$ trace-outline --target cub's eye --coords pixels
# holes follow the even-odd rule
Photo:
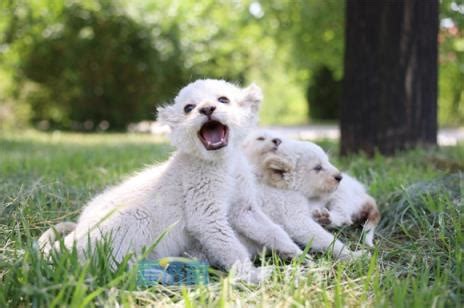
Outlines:
[[[224,104],[228,104],[230,101],[227,97],[222,96],[221,98],[220,96],[217,100],[222,103]]]
[[[321,171],[323,169],[321,165],[317,165],[312,169],[315,170],[317,172]]]
[[[259,137],[255,140],[262,141],[266,140],[265,139],[264,137]]]
[[[192,104],[187,104],[186,106],[185,104],[184,111],[186,113],[190,113],[196,106]]]

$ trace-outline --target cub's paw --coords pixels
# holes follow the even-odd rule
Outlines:
[[[230,274],[233,282],[239,281],[248,283],[253,284],[258,284],[268,279],[271,275],[273,270],[273,266],[266,266],[257,268],[249,261],[236,261],[230,270]]]
[[[315,221],[324,226],[327,226],[331,224],[332,222],[330,218],[330,213],[327,209],[323,208],[325,209],[317,209],[313,210],[312,215]]]
[[[304,253],[303,252],[296,244],[292,243],[287,249],[279,251],[279,255],[283,258],[289,260],[300,256]]]

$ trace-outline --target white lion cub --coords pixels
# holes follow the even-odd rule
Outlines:
[[[311,202],[313,216],[319,223],[330,228],[357,223],[364,223],[365,236],[364,241],[368,246],[373,246],[374,231],[380,219],[380,215],[374,199],[366,191],[365,187],[358,181],[349,175],[340,173],[330,163],[327,155],[319,146],[313,143],[279,138],[273,133],[260,131],[256,133],[254,137],[255,141],[251,149],[256,153],[255,163],[259,162],[258,166],[261,173],[262,180],[270,186],[299,191]],[[274,149],[269,150],[277,137],[280,145]]]
[[[352,251],[319,224],[312,219],[312,209],[319,205],[319,201],[309,200],[301,192],[289,189],[287,187],[277,188],[263,183],[267,178],[276,176],[280,178],[283,175],[272,169],[268,175],[268,166],[271,161],[266,160],[270,153],[274,153],[278,149],[282,139],[274,135],[271,136],[265,132],[258,131],[249,135],[243,145],[244,151],[252,164],[255,168],[254,172],[260,181],[258,188],[259,199],[263,210],[273,221],[282,226],[285,230],[295,242],[302,246],[309,244],[312,251],[325,251],[333,249],[334,256],[343,259],[349,259],[357,257],[363,254],[363,251]],[[339,173],[335,167],[330,166],[332,173],[338,175]],[[251,249],[259,249],[260,247],[253,247],[247,246]]]
[[[97,196],[86,205],[74,229],[63,239],[67,247],[75,245],[82,258],[94,247],[96,242],[107,236],[111,237],[112,254],[117,262],[130,253],[140,255],[144,247],[149,247],[166,231],[171,228],[149,255],[150,260],[168,256],[180,256],[190,251],[202,250],[210,264],[229,270],[235,267],[238,277],[255,283],[263,278],[263,272],[250,264],[250,253],[237,237],[237,232],[262,245],[276,250],[286,257],[294,257],[302,253],[280,227],[265,217],[257,203],[254,179],[250,168],[239,147],[244,136],[256,117],[256,111],[262,98],[261,90],[255,85],[242,89],[222,80],[196,80],[181,90],[172,104],[158,109],[159,119],[171,127],[170,141],[178,149],[167,162],[150,167],[145,170]],[[49,230],[38,240],[45,251],[52,249],[53,232]],[[73,229],[68,225],[65,230]]]

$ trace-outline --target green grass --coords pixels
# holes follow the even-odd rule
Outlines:
[[[189,306],[257,305],[262,306],[362,306],[427,307],[462,306],[464,299],[464,273],[463,269],[464,237],[464,173],[464,146],[445,148],[437,150],[415,150],[403,153],[394,158],[387,158],[379,155],[370,160],[360,155],[341,159],[333,156],[338,165],[369,184],[371,193],[377,198],[383,217],[376,239],[376,248],[371,259],[348,263],[336,262],[328,255],[314,255],[314,262],[302,266],[296,261],[290,264],[282,264],[276,257],[264,260],[277,266],[270,281],[261,286],[231,283],[229,279],[216,278],[207,286],[186,288],[157,286],[147,289],[138,289],[135,282],[135,272],[124,263],[112,272],[105,256],[107,250],[103,245],[95,257],[83,264],[78,264],[75,250],[53,255],[52,261],[44,260],[38,252],[34,240],[50,225],[65,220],[76,219],[81,208],[90,197],[147,165],[165,160],[172,149],[167,144],[150,136],[119,134],[92,135],[61,133],[47,134],[28,131],[22,134],[0,135],[0,306],[113,306],[117,303],[128,306],[152,304],[158,306],[175,304]],[[359,241],[359,230],[348,229],[340,231],[340,236],[355,249]],[[336,144],[325,142],[323,146],[335,154]]]

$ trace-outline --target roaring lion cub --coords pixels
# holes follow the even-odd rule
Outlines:
[[[250,263],[250,253],[238,238],[237,233],[255,242],[275,250],[287,257],[297,256],[302,252],[281,228],[263,214],[257,202],[254,178],[247,161],[240,148],[241,141],[257,118],[256,112],[262,97],[260,89],[255,85],[242,89],[224,80],[196,80],[181,90],[172,104],[158,109],[159,119],[171,127],[170,141],[178,149],[166,163],[152,166],[97,196],[87,204],[74,228],[64,239],[67,248],[75,245],[81,257],[93,251],[95,243],[106,237],[110,237],[113,256],[117,262],[130,253],[139,256],[144,248],[149,247],[166,231],[166,235],[149,254],[149,258],[156,259],[168,256],[180,256],[190,251],[202,250],[210,264],[229,270],[234,267],[237,277],[254,283],[264,278],[265,274]],[[53,241],[54,230],[48,230],[38,241],[46,252],[58,245]],[[62,224],[66,232],[73,229]]]

